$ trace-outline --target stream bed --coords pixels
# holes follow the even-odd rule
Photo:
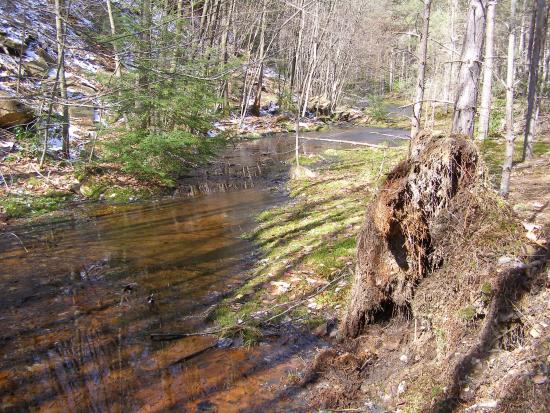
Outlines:
[[[268,341],[250,349],[242,347],[220,348],[213,337],[201,336],[161,342],[150,340],[151,332],[194,332],[206,328],[205,315],[226,295],[242,284],[257,255],[256,247],[241,235],[253,227],[256,214],[287,199],[283,190],[294,149],[294,136],[282,135],[242,143],[226,151],[212,166],[184,179],[173,197],[125,205],[98,204],[79,207],[60,220],[11,229],[19,238],[6,233],[0,241],[0,411],[7,412],[227,412],[304,411],[300,401],[281,397],[275,390],[282,379],[300,366],[300,355],[324,345],[311,336],[288,342]],[[310,134],[306,136],[375,143],[407,136],[403,131],[360,128]],[[354,147],[350,144],[309,140],[303,142],[302,151],[313,154],[334,147]],[[186,358],[203,349],[195,358]]]

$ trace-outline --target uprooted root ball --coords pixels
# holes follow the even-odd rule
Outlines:
[[[342,326],[344,336],[355,337],[360,334],[364,327],[378,316],[400,308],[405,309],[410,304],[416,284],[441,263],[444,258],[437,253],[436,244],[445,234],[445,229],[440,219],[454,198],[467,191],[479,183],[481,174],[477,149],[472,142],[461,136],[442,137],[420,133],[414,141],[409,158],[398,165],[388,176],[376,199],[368,210],[366,220],[358,238],[357,266],[351,300],[347,316]]]

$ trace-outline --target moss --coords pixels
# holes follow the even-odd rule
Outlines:
[[[474,307],[470,305],[459,310],[458,313],[459,318],[463,321],[467,322],[472,321],[475,319],[476,315],[476,311]]]
[[[326,278],[336,270],[342,268],[348,260],[352,259],[355,252],[356,242],[354,237],[351,236],[347,238],[340,239],[334,244],[321,246],[308,256],[305,262],[313,268],[317,273]]]
[[[320,162],[321,160],[320,156],[314,155],[300,155],[299,159],[300,165],[305,166],[311,166],[316,164]]]
[[[74,196],[69,193],[58,191],[50,191],[38,196],[27,194],[10,194],[0,198],[0,209],[6,214],[8,218],[21,218],[41,215],[50,212],[65,208]]]
[[[27,185],[30,185],[34,187],[40,186],[42,183],[42,182],[39,178],[35,177],[28,178]]]
[[[139,188],[138,189],[129,187],[114,186],[106,189],[103,194],[106,201],[116,203],[125,203],[133,201],[139,199],[145,199],[150,197],[151,193],[147,189]]]
[[[482,294],[489,296],[492,295],[493,288],[492,290],[492,284],[488,282],[484,282],[481,287],[481,290]]]
[[[84,196],[88,198],[96,200],[100,198],[101,195],[107,188],[106,184],[104,183],[92,180],[87,180],[81,184],[80,189],[80,193]]]

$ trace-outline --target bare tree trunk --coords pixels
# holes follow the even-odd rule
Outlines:
[[[151,60],[151,25],[152,19],[151,12],[151,0],[141,0],[141,26],[139,50],[140,66],[138,71],[137,84],[138,87],[143,94],[145,99],[148,99],[149,81],[149,68],[152,63]],[[151,116],[148,105],[144,105],[140,98],[137,103],[137,112],[140,118],[141,129],[145,130],[149,128],[150,124]]]
[[[394,54],[393,50],[390,54],[389,71],[389,92],[392,93],[393,93],[394,87]]]
[[[19,95],[20,90],[20,86],[22,74],[22,64],[24,56],[24,50],[26,37],[27,21],[26,15],[24,13],[23,18],[23,28],[21,40],[20,52],[18,66],[18,72],[16,88],[16,94]]]
[[[458,0],[450,0],[450,38],[451,50],[450,57],[449,84],[449,93],[446,97],[448,101],[454,101],[455,97],[455,87],[454,82],[456,75],[456,71],[457,65],[455,64],[456,56],[457,43],[456,26],[456,15],[459,7],[458,4]],[[446,105],[446,113],[448,113],[448,105]]]
[[[265,52],[265,41],[266,21],[266,17],[267,9],[266,0],[263,0],[262,5],[262,10],[260,26],[260,40],[258,56],[259,63],[259,72],[257,80],[257,87],[253,105],[251,108],[251,112],[256,116],[260,116],[261,100],[263,84],[263,79]]]
[[[483,140],[487,139],[489,128],[489,124],[491,109],[492,86],[494,59],[494,36],[495,14],[495,9],[497,4],[497,0],[489,0],[487,8],[487,21],[486,28],[485,51],[483,74],[483,82],[481,95],[480,112],[478,134],[478,139]]]
[[[528,71],[531,65],[532,54],[534,42],[536,24],[537,10],[537,0],[531,0],[533,3],[531,14],[531,18],[529,28],[527,47],[526,59],[525,64],[525,69],[523,69]],[[530,1],[526,0],[526,4]]]
[[[65,73],[65,33],[63,11],[64,4],[63,0],[55,0],[56,39],[57,47],[59,74],[59,86],[60,96],[62,101],[61,105],[62,109],[62,153],[65,158],[69,158],[69,150],[70,146],[69,137],[69,108],[67,104],[67,89]]]
[[[506,84],[506,142],[505,159],[503,165],[502,175],[500,187],[500,194],[507,197],[509,190],[510,177],[513,164],[514,146],[515,137],[514,128],[514,118],[513,114],[514,94],[515,70],[515,53],[516,19],[516,6],[517,0],[510,0],[510,21],[508,41],[507,73]]]
[[[117,45],[115,41],[113,41],[112,45],[114,53],[115,67],[115,76],[120,79],[121,76],[121,67],[120,58]],[[106,0],[106,3],[108,12],[110,27],[111,34],[114,38],[116,35],[116,28],[114,18],[112,11],[112,7],[111,0]]]
[[[470,0],[469,9],[459,71],[457,96],[455,102],[454,116],[451,132],[457,134],[466,135],[473,138],[475,116],[476,112],[476,105],[481,67],[481,56],[482,52],[486,21],[485,6],[486,8],[486,0]]]
[[[424,0],[423,25],[420,47],[420,59],[419,63],[416,88],[415,101],[413,107],[413,111],[411,131],[411,138],[415,137],[419,131],[420,127],[421,116],[424,97],[425,85],[425,76],[427,60],[429,29],[429,25],[432,0]]]
[[[536,25],[529,69],[529,79],[527,105],[526,118],[526,126],[524,138],[523,156],[523,160],[532,159],[533,155],[533,147],[535,122],[537,89],[539,74],[539,64],[543,43],[546,36],[545,30],[547,17],[547,13],[545,0],[537,0],[536,17]]]
[[[292,67],[290,85],[291,92],[296,84],[297,71],[301,56],[302,41],[303,37],[303,33],[305,25],[305,21],[304,0],[301,0],[300,7],[300,22],[297,41]]]
[[[543,83],[546,87],[547,89],[548,85],[549,74],[550,58],[550,38],[547,34],[546,44],[545,55],[543,64],[543,68],[542,75]]]

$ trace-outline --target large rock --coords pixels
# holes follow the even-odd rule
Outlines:
[[[32,111],[27,107],[16,99],[3,92],[0,91],[0,127],[10,127],[30,122],[35,117]]]
[[[24,67],[32,77],[42,77],[48,74],[49,70],[55,67],[55,61],[53,57],[49,55],[43,48],[38,48],[34,51],[30,51],[26,53],[26,58],[23,63]]]
[[[308,109],[309,111],[317,113],[321,115],[329,115],[331,111],[331,102],[328,98],[321,96],[314,96],[309,100]]]

